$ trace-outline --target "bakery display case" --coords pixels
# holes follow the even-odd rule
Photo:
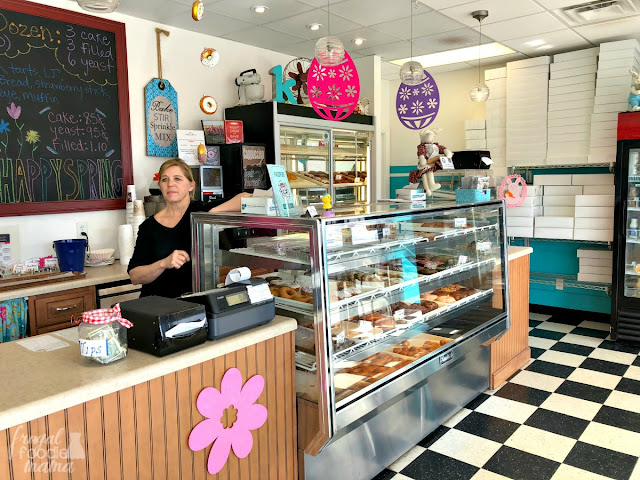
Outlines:
[[[243,120],[246,141],[266,143],[267,163],[283,164],[287,171],[290,184],[299,204],[304,205],[321,203],[322,194],[330,193],[335,204],[365,204],[371,201],[371,181],[374,129],[372,117],[354,114],[341,123],[320,119],[311,108],[297,105],[280,104],[276,102],[266,102],[258,104],[234,107],[225,110],[226,119]]]
[[[298,434],[299,460],[306,479],[325,478],[333,473],[338,478],[372,478],[489,385],[489,345],[509,327],[503,202],[495,201],[467,205],[441,203],[425,209],[407,211],[403,205],[353,205],[335,209],[336,217],[314,218],[284,218],[201,213],[193,214],[193,287],[196,292],[216,287],[229,269],[245,265],[269,283],[279,313],[296,319],[296,387],[298,398]]]

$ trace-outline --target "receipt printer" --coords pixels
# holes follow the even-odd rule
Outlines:
[[[179,300],[156,296],[148,296],[120,303],[122,317],[132,322],[133,326],[127,330],[128,347],[160,357],[183,350],[202,343],[206,342],[208,327],[205,309],[203,306]]]
[[[275,317],[275,301],[269,289],[268,283],[262,278],[251,278],[238,282],[223,287],[184,296],[180,299],[190,302],[194,302],[202,305],[206,308],[208,324],[208,339],[213,340],[266,324]]]

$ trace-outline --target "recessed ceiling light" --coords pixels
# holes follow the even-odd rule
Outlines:
[[[270,7],[259,5],[261,6],[252,6],[251,9],[254,13],[261,14],[265,13],[269,8]]]
[[[318,31],[322,26],[322,24],[318,23],[310,23],[312,24],[307,24],[306,27],[307,28],[312,31]]]
[[[359,37],[352,40],[352,41],[356,46],[360,46],[364,44],[366,41],[366,39],[364,38]]]
[[[401,65],[410,60],[414,60],[419,62],[425,67],[451,64],[476,60],[479,58],[478,46],[474,46],[441,52],[432,54],[401,59],[391,61],[392,64]],[[500,56],[515,53],[515,51],[497,42],[481,45],[480,58],[486,58]]]

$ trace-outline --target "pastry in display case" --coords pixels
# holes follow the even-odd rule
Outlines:
[[[336,218],[288,218],[199,213],[193,215],[194,291],[210,288],[210,278],[219,279],[219,270],[248,265],[267,281],[279,314],[296,318],[296,386],[300,403],[298,417],[306,478],[323,478],[332,473],[341,478],[372,477],[489,385],[489,345],[508,329],[506,242],[504,232],[504,208],[501,200],[471,205],[443,204],[420,210],[404,210],[402,205],[368,205],[336,209]],[[384,432],[402,425],[410,432],[388,445]],[[363,441],[375,462],[359,461]]]

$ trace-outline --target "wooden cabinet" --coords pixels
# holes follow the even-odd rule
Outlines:
[[[28,304],[29,325],[30,329],[29,335],[32,336],[70,327],[70,322],[72,317],[77,317],[85,311],[96,309],[96,298],[94,285],[85,287],[68,290],[47,294],[38,295],[29,297]]]

